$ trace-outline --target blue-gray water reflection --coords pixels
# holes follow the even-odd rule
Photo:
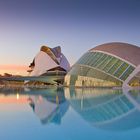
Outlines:
[[[128,140],[135,136],[135,139],[140,139],[140,133],[139,135],[140,127],[140,90],[124,91],[121,89],[116,90],[110,89],[93,89],[87,88],[83,89],[79,88],[75,89],[69,88],[37,89],[25,88],[0,88],[0,113],[1,117],[0,122],[0,139],[9,140],[16,139],[15,135],[17,130],[19,131],[18,138],[25,139],[57,139],[74,140],[79,139],[83,140],[89,136],[88,139],[98,139],[111,140],[113,136],[113,140],[118,139],[124,139]],[[28,134],[28,138],[23,135],[23,131]],[[9,124],[7,128],[7,123]],[[28,129],[31,127],[33,129]]]
[[[61,124],[61,118],[64,116],[68,109],[69,105],[65,98],[64,94],[64,90],[62,89],[59,89],[55,90],[55,92],[51,90],[50,93],[48,93],[44,91],[43,90],[44,94],[38,95],[34,96],[36,95],[30,95],[29,98],[30,102],[30,106],[31,106],[34,112],[38,117],[42,123],[42,124],[46,124],[50,122],[52,122],[56,124]]]
[[[138,101],[140,101],[140,92],[138,91],[132,91],[123,93],[123,91],[121,90],[103,89],[105,90],[99,89],[78,89],[76,90],[74,89],[70,91],[70,96],[69,100],[72,107],[81,117],[92,125],[96,127],[101,128],[107,130],[115,130],[120,131],[140,127],[140,106]],[[131,93],[131,98],[130,96]]]
[[[64,93],[64,89],[62,88],[44,89],[26,88],[12,88],[14,89],[7,88],[3,88],[5,89],[1,89],[1,94],[4,94],[6,99],[7,98],[11,96],[11,95],[15,95],[16,99],[17,97],[17,93],[21,98],[26,95],[26,98],[30,106],[35,114],[40,120],[42,124],[53,123],[57,124],[61,124],[61,119],[64,115],[68,109],[69,105],[70,104],[66,101]]]

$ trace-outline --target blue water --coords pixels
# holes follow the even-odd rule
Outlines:
[[[138,90],[129,91],[106,89],[71,89],[67,88],[61,89],[62,88],[46,89],[31,89],[27,88],[23,89],[14,89],[2,88],[0,91],[0,140],[32,140],[30,139],[39,140],[47,140],[45,139],[54,140],[58,139],[61,140],[94,140],[133,140],[131,139],[140,140],[140,91]]]

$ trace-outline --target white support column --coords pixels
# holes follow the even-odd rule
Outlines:
[[[126,89],[129,88],[131,88],[128,83],[129,83],[132,78],[139,72],[140,72],[140,65],[138,65],[135,69],[124,82],[122,87]]]

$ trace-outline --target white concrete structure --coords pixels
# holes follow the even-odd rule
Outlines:
[[[140,65],[138,65],[135,69],[124,82],[123,84],[123,88],[127,88],[125,89],[130,88],[129,83],[140,71]]]
[[[50,48],[46,46],[42,46],[39,53],[36,55],[33,61],[29,67],[32,68],[27,72],[30,72],[29,76],[39,76],[43,74],[47,73],[47,71],[51,71],[52,69],[52,71],[59,70],[67,72],[70,68],[70,65],[68,61],[61,51],[61,48],[60,47]]]

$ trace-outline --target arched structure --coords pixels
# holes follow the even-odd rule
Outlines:
[[[109,43],[101,45],[98,46],[90,50],[83,55],[73,66],[68,74],[66,75],[65,80],[65,85],[69,86],[73,86],[84,87],[82,86],[91,87],[102,87],[123,86],[125,87],[130,86],[140,86],[140,48],[134,45],[132,45],[125,43],[121,43],[116,42],[112,43]]]

